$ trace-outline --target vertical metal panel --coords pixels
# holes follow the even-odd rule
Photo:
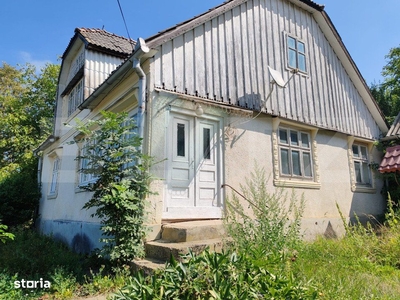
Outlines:
[[[116,57],[93,51],[87,50],[85,57],[85,89],[87,89],[89,94],[90,94],[101,84],[105,81],[108,77],[123,61],[122,59]]]
[[[154,63],[157,74],[154,75],[156,85],[160,86],[164,84],[166,89],[173,90],[199,96],[257,109],[265,101],[266,112],[309,124],[354,135],[376,138],[380,133],[377,125],[360,95],[345,70],[341,62],[311,14],[288,1],[276,0],[250,0],[200,25],[161,45],[159,53],[155,55]],[[307,74],[295,74],[285,89],[275,87],[268,99],[271,89],[267,66],[271,66],[282,74],[287,81],[292,75],[287,67],[286,34],[290,34],[304,41],[306,45]]]

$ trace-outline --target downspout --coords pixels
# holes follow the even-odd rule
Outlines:
[[[146,86],[147,82],[146,79],[146,75],[143,70],[141,66],[140,59],[151,50],[146,46],[144,39],[140,38],[137,41],[135,49],[133,56],[133,68],[138,76],[139,77],[138,86],[139,90],[138,95],[138,109],[137,120],[138,132],[139,136],[143,141],[144,135],[145,116],[146,108]],[[142,145],[141,150],[143,153]]]

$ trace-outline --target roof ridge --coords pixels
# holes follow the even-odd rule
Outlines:
[[[110,36],[114,36],[115,37],[124,39],[128,41],[134,41],[133,39],[127,38],[127,37],[116,34],[103,29],[97,28],[78,27],[77,27],[75,30],[75,32],[77,32],[81,33],[82,31],[96,33],[102,33],[106,34]]]

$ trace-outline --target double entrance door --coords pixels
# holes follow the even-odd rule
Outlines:
[[[216,118],[207,118],[171,112],[169,120],[167,142],[168,147],[167,152],[167,158],[166,183],[167,189],[163,217],[165,219],[193,219],[220,218],[222,215],[221,184],[222,146],[221,121]]]

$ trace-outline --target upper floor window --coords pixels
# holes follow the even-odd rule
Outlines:
[[[300,131],[289,128],[284,128],[280,127],[278,131],[278,137],[280,165],[280,175],[282,176],[312,179],[313,175],[313,168],[311,144],[310,134],[308,132]]]
[[[68,96],[68,116],[70,116],[78,107],[83,101],[84,97],[83,88],[83,79],[81,79],[74,87],[71,91]]]
[[[306,56],[305,43],[300,40],[288,35],[287,36],[287,55],[288,67],[290,68],[297,69],[302,72],[306,72]]]
[[[362,145],[357,144],[353,144],[352,149],[353,155],[354,173],[356,184],[367,185],[371,185],[371,175],[369,166],[368,151],[367,147]]]

